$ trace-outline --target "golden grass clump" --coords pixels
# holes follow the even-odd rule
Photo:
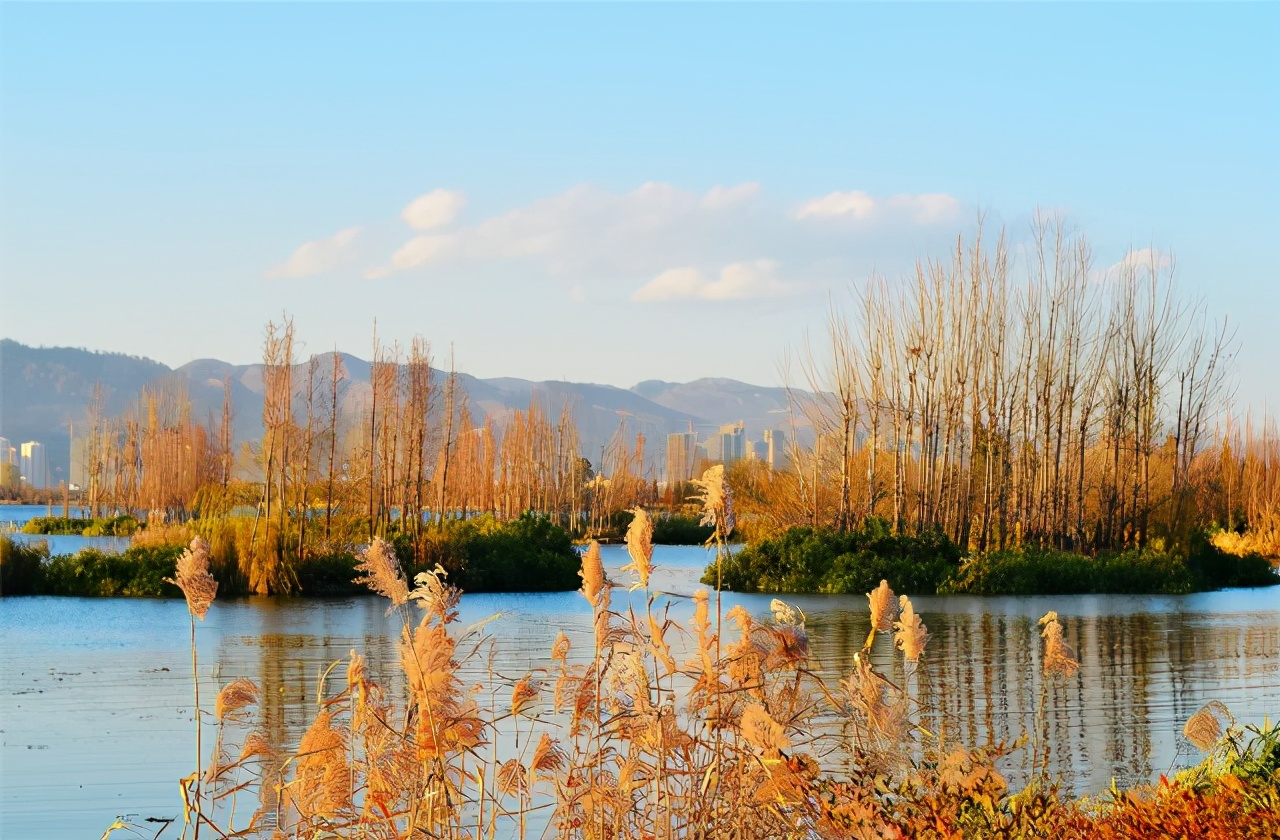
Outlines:
[[[621,571],[632,571],[636,575],[637,583],[633,588],[647,589],[653,569],[652,557],[654,548],[652,542],[653,524],[652,520],[642,507],[637,507],[632,510],[633,518],[628,528],[625,539],[631,563],[623,567]]]
[[[1063,638],[1063,630],[1056,611],[1049,611],[1037,623],[1043,627],[1041,634],[1045,641],[1043,665],[1043,673],[1047,676],[1057,675],[1066,678],[1074,676],[1081,664],[1073,658],[1073,653]]]
[[[209,571],[209,545],[202,537],[195,537],[177,561],[175,578],[165,580],[174,584],[184,593],[190,613],[203,621],[216,595],[218,584]]]
[[[388,598],[396,608],[407,602],[410,594],[406,580],[392,545],[376,537],[368,548],[360,555],[362,562],[354,568],[362,574],[354,580],[358,584],[364,584],[373,592]]]
[[[913,663],[918,661],[930,637],[926,627],[906,595],[901,595],[899,601],[899,618],[893,625],[896,630],[894,637],[896,647],[902,651],[905,659]]]
[[[257,685],[247,678],[239,678],[229,683],[220,690],[215,702],[215,717],[220,721],[248,706],[256,703],[260,693]]]
[[[1224,704],[1216,700],[1207,703],[1186,721],[1182,731],[1187,740],[1200,751],[1208,751],[1222,739],[1224,732],[1223,722],[1231,723],[1235,719]]]

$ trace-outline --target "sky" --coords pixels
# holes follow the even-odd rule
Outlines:
[[[266,321],[291,316],[304,352],[337,348],[369,358],[374,337],[404,346],[419,335],[468,374],[615,383],[721,376],[778,385],[783,355],[823,329],[829,306],[845,307],[872,273],[896,283],[982,224],[1025,244],[1036,212],[1055,214],[1091,243],[1098,272],[1147,247],[1171,258],[1180,295],[1237,330],[1238,403],[1280,405],[1280,4],[567,4],[28,4],[0,3],[0,335],[33,345],[77,346],[146,356],[174,366],[209,356],[241,364],[259,360]]]

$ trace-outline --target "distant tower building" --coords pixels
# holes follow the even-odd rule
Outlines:
[[[47,467],[43,445],[38,442],[30,441],[21,445],[20,468],[21,473],[27,485],[36,488],[44,488],[48,485]]]
[[[720,459],[726,467],[745,457],[746,449],[745,424],[741,420],[737,423],[723,426],[719,430]]]
[[[786,469],[787,463],[786,440],[784,433],[779,430],[765,430],[763,434],[766,451],[764,459],[771,469],[778,470]]]
[[[696,432],[668,434],[667,438],[666,471],[668,484],[675,484],[692,480],[696,464],[698,445]]]
[[[10,464],[14,463],[14,451],[9,440],[6,437],[0,436],[0,464]]]

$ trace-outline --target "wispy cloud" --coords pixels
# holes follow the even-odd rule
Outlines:
[[[833,192],[795,204],[772,199],[757,182],[719,185],[698,192],[662,182],[647,182],[630,191],[620,192],[583,184],[466,224],[459,217],[468,197],[461,192],[437,188],[414,199],[399,215],[411,231],[384,229],[386,257],[362,272],[369,280],[401,275],[425,278],[446,276],[471,282],[519,278],[556,284],[573,299],[644,301],[682,299],[706,301],[741,300],[801,292],[842,277],[916,257],[922,234],[952,233],[963,206],[956,198],[939,193],[875,196],[863,191]]]
[[[713,279],[696,268],[677,268],[664,271],[633,294],[632,299],[639,302],[656,302],[678,300],[699,300],[718,301],[737,300],[784,295],[799,290],[799,285],[785,283],[777,277],[778,264],[775,260],[762,259],[732,263],[721,269],[717,278]]]
[[[269,268],[264,274],[268,280],[301,278],[325,274],[351,262],[355,257],[354,248],[361,234],[361,227],[350,227],[339,231],[330,237],[308,241],[297,248],[286,262]]]

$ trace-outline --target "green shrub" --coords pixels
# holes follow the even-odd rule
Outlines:
[[[36,594],[40,590],[43,578],[43,565],[49,558],[47,543],[24,544],[16,542],[5,536],[0,536],[0,596]]]
[[[490,516],[449,523],[442,531],[429,531],[422,547],[421,561],[413,571],[425,571],[439,563],[448,572],[451,583],[466,592],[564,591],[579,588],[580,559],[567,532],[546,518],[527,514],[508,523],[499,523]]]
[[[354,582],[357,575],[354,568],[360,561],[351,554],[337,553],[307,559],[297,564],[294,569],[300,593],[309,596],[336,596],[360,594],[368,592],[367,588]]]
[[[1086,594],[1116,593],[1121,594],[1183,594],[1196,590],[1195,579],[1181,558],[1161,551],[1133,549],[1118,553],[1103,553],[1095,558],[1069,552],[1031,547],[1023,547],[990,552],[973,557],[962,566],[955,577],[939,590],[946,593],[983,595]]]
[[[874,589],[883,578],[897,591],[912,594],[932,594],[958,567],[961,551],[942,533],[930,532],[917,536],[893,535],[884,520],[869,520],[859,529],[843,533],[825,529],[791,528],[778,537],[759,541],[741,549],[721,565],[722,588],[735,591],[790,593],[864,593]],[[702,582],[715,586],[717,571],[713,563],[703,575]]]
[[[703,545],[710,539],[714,531],[713,527],[700,524],[699,518],[691,516],[673,515],[654,517],[653,541],[654,545]]]
[[[1235,587],[1254,587],[1280,584],[1280,579],[1267,559],[1256,553],[1248,554],[1242,557],[1226,553],[1211,543],[1207,534],[1201,530],[1192,535],[1186,563],[1200,590],[1211,590]]]
[[[41,594],[79,596],[181,597],[180,589],[164,580],[175,575],[177,558],[183,553],[181,547],[134,547],[121,554],[109,554],[93,549],[84,549],[76,554],[55,556],[45,564]]]
[[[22,531],[29,534],[101,536],[132,536],[139,526],[138,520],[131,515],[125,514],[111,517],[88,519],[72,517],[35,517],[24,524]]]

